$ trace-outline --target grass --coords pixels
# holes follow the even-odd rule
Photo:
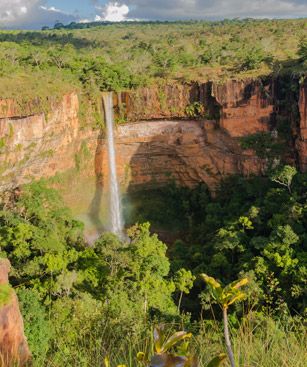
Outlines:
[[[237,367],[305,367],[307,355],[307,333],[301,322],[294,324],[278,321],[268,318],[256,319],[252,313],[240,325],[237,329],[232,328],[232,339]],[[112,365],[125,364],[129,367],[135,367],[139,365],[136,360],[136,354],[141,351],[151,354],[153,350],[152,329],[148,328],[146,333],[140,332],[123,334],[121,338],[112,332],[108,326],[104,325],[102,329],[97,328],[91,332],[90,336],[80,337],[78,343],[75,347],[75,354],[67,354],[67,345],[60,343],[56,346],[58,352],[50,357],[42,364],[47,367],[73,366],[78,367],[102,366],[104,357],[109,356]],[[225,351],[223,340],[223,331],[220,323],[216,321],[206,321],[189,326],[195,332],[192,341],[192,349],[199,359],[200,366],[204,366],[216,355]],[[181,326],[172,324],[168,328],[179,330]],[[228,361],[224,366],[229,366]]]

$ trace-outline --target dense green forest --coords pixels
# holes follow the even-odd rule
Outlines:
[[[22,101],[37,97],[60,96],[66,91],[75,89],[83,93],[92,95],[101,90],[122,90],[149,84],[158,78],[184,81],[221,80],[225,78],[266,75],[272,72],[280,72],[287,68],[297,72],[306,69],[306,19],[286,20],[248,20],[227,20],[220,22],[131,23],[121,24],[86,25],[84,29],[80,29],[74,24],[67,27],[58,26],[54,29],[42,31],[0,31],[0,72],[1,82],[0,91],[1,97],[13,97]]]
[[[306,174],[300,174],[287,165],[269,178],[246,179],[233,177],[222,183],[216,196],[212,197],[206,187],[202,185],[194,189],[180,188],[174,184],[151,192],[138,193],[140,204],[129,217],[132,224],[123,240],[106,232],[89,248],[83,236],[83,224],[73,219],[68,209],[64,207],[58,193],[44,182],[33,183],[3,196],[0,215],[0,236],[1,256],[8,257],[13,266],[11,282],[16,289],[20,300],[29,342],[37,366],[98,366],[106,355],[110,358],[112,365],[124,363],[130,366],[137,366],[136,355],[140,350],[150,354],[152,350],[152,325],[163,323],[171,330],[186,329],[195,333],[190,345],[204,366],[214,355],[223,351],[221,313],[199,277],[201,273],[211,274],[225,284],[246,277],[249,281],[243,302],[232,308],[229,317],[236,361],[242,366],[271,365],[304,366],[306,355],[306,330],[302,322],[306,315],[307,213]],[[181,239],[167,246],[150,231],[150,220],[155,228],[167,229]]]

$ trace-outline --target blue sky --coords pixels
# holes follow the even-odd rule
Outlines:
[[[66,23],[73,21],[83,21],[106,20],[115,21],[136,19],[149,20],[205,19],[243,18],[247,17],[266,18],[278,18],[307,17],[307,0],[185,0],[0,0],[0,28],[31,29],[38,29],[45,25],[53,26],[56,20]]]
[[[94,4],[89,1],[85,0],[48,0],[48,6],[53,6],[64,11],[68,13],[73,13],[77,11],[83,16],[89,16],[94,13],[95,13],[95,10],[93,5]],[[105,3],[107,1],[101,1],[101,3]]]

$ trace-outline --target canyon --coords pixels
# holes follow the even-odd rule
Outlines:
[[[274,142],[282,144],[282,158],[291,164],[296,164],[304,173],[307,169],[307,78],[283,76],[258,79],[232,80],[217,83],[213,82],[181,84],[163,84],[114,94],[113,100],[117,125],[115,133],[117,161],[117,172],[122,192],[140,190],[164,185],[173,180],[182,185],[192,187],[203,181],[213,193],[219,182],[230,175],[237,174],[248,176],[265,174],[270,157],[258,154],[253,146],[242,148],[242,139],[259,134],[268,134]],[[50,99],[51,107],[47,113],[39,112],[39,100],[30,102],[22,111],[15,100],[0,100],[0,190],[5,191],[36,179],[57,177],[52,183],[62,191],[64,199],[76,214],[96,212],[106,190],[108,181],[106,135],[103,129],[84,122],[80,117],[80,99],[76,91],[66,95],[58,102]],[[279,121],[285,125],[289,136],[281,138],[278,131]]]

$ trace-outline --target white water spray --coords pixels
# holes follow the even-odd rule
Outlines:
[[[116,155],[114,141],[114,124],[113,101],[113,96],[112,92],[102,94],[105,108],[106,129],[107,133],[108,159],[109,167],[109,210],[110,230],[111,232],[120,236],[123,234],[123,225],[120,195],[119,187],[117,178],[116,163]]]

